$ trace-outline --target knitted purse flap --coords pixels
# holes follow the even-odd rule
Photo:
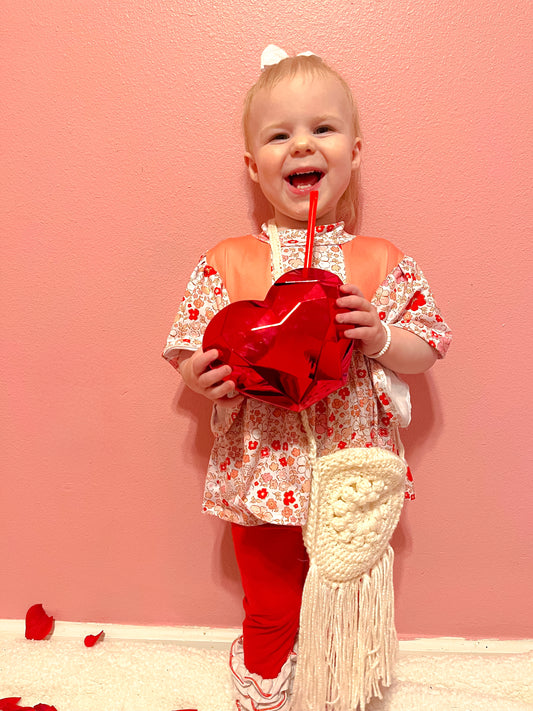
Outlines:
[[[311,505],[308,522],[304,529],[304,538],[312,563],[316,564],[322,579],[333,584],[345,582],[358,577],[369,571],[382,556],[397,525],[404,501],[405,476],[407,468],[404,460],[390,451],[376,447],[343,449],[317,459],[313,469],[313,476],[316,496]]]

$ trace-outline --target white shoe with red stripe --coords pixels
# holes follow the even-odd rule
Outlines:
[[[242,639],[241,636],[233,643],[230,653],[230,668],[233,682],[236,693],[236,707],[238,711],[289,711],[291,694],[296,660],[296,654],[292,651],[276,679],[264,679],[257,674],[249,672],[245,667]]]

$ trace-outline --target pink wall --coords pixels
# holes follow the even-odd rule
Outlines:
[[[484,2],[307,0],[295,20],[294,3],[196,0],[192,3],[4,0],[0,7],[2,181],[0,191],[2,222],[2,457],[0,537],[0,618],[22,618],[28,605],[40,601],[57,619],[122,623],[237,626],[241,619],[240,586],[226,525],[199,513],[209,439],[207,406],[185,392],[160,353],[187,277],[201,252],[219,238],[249,232],[261,215],[245,175],[239,131],[241,96],[257,73],[260,50],[272,40],[292,51],[315,50],[343,72],[359,98],[364,134],[362,233],[390,238],[420,261],[456,334],[449,357],[425,377],[413,378],[414,424],[405,439],[417,485],[417,501],[406,509],[397,535],[398,628],[403,635],[451,635],[481,637],[533,637],[531,611],[532,562],[531,425],[527,395],[531,390],[531,221],[531,5],[528,0]]]

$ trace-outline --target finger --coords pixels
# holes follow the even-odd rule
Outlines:
[[[211,349],[205,353],[200,350],[195,352],[195,353],[190,360],[189,366],[194,377],[198,380],[208,373],[217,368],[209,368],[219,357],[219,352],[215,349]],[[210,379],[209,383],[211,386],[212,382]],[[220,375],[218,379],[222,379]]]
[[[211,388],[226,379],[231,374],[232,370],[229,365],[224,365],[216,368],[204,371],[197,379],[202,388]]]
[[[360,327],[366,326],[370,327],[375,323],[371,312],[359,310],[351,310],[337,315],[336,318],[337,323],[345,325],[352,325]]]
[[[205,352],[201,350],[196,351],[192,357],[192,364],[194,373],[198,376],[208,368],[210,364],[219,358],[219,351],[216,349],[210,349]]]
[[[235,393],[235,385],[233,381],[227,381],[215,384],[213,387],[206,389],[206,394],[209,399],[214,400],[226,399],[229,395]]]
[[[239,406],[242,402],[244,400],[244,396],[236,393],[234,395],[231,393],[225,397],[216,400],[216,405],[224,408],[235,408]]]
[[[352,310],[358,309],[367,310],[370,308],[370,304],[363,296],[357,295],[348,295],[337,298],[336,303],[337,307],[340,308]]]
[[[346,328],[343,335],[347,338],[359,341],[363,344],[368,337],[368,331],[367,327],[363,327],[355,326],[356,327]]]
[[[349,294],[356,295],[362,297],[363,297],[363,293],[361,291],[356,285],[352,284],[343,284],[340,286],[340,290],[341,294]]]

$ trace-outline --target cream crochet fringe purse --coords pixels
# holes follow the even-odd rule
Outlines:
[[[303,530],[310,566],[303,593],[296,671],[292,707],[293,711],[362,711],[373,696],[382,697],[380,685],[389,686],[392,680],[392,669],[396,658],[397,642],[394,622],[393,551],[389,543],[403,507],[406,465],[402,458],[387,450],[374,447],[341,450],[313,460],[312,487],[308,520]],[[314,441],[304,412],[303,420],[310,440]]]
[[[363,711],[372,697],[382,697],[380,685],[390,686],[397,649],[397,642],[394,622],[393,551],[389,542],[398,522],[404,501],[406,467],[400,438],[396,432],[400,456],[381,448],[348,448],[317,458],[316,441],[305,410],[300,414],[309,440],[312,478],[308,521],[302,529],[310,563],[303,593],[296,670],[291,711]],[[268,223],[275,278],[281,273],[281,257],[279,239],[275,225]]]

